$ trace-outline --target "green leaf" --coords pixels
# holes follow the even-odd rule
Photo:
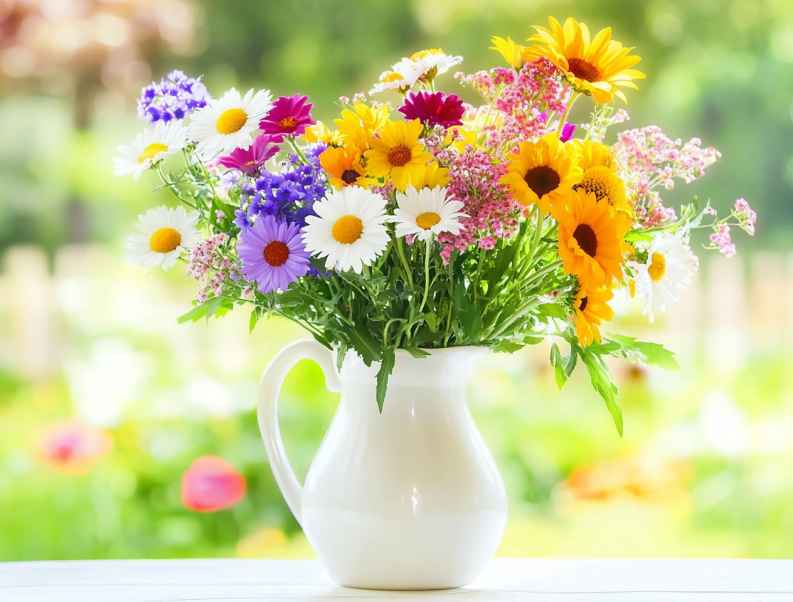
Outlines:
[[[215,314],[221,315],[226,311],[220,311],[226,301],[225,297],[214,297],[201,304],[194,307],[189,311],[178,317],[178,323],[193,322],[197,321],[205,317],[207,318]]]
[[[359,354],[367,366],[380,358],[379,346],[377,342],[368,331],[363,321],[359,321],[350,332],[350,338],[355,349]]]
[[[618,402],[618,390],[616,386],[613,382],[607,368],[600,357],[588,348],[584,348],[581,353],[581,357],[587,368],[593,388],[598,393],[605,403],[608,410],[611,415],[619,435],[623,436],[623,418],[621,408]]]
[[[562,319],[567,319],[567,311],[565,307],[558,303],[546,303],[538,306],[537,309],[539,316],[544,317],[548,317]]]
[[[421,316],[424,321],[425,321],[429,328],[433,333],[437,332],[438,322],[438,316],[434,313],[426,313]]]
[[[341,342],[338,345],[336,352],[336,367],[338,372],[341,372],[342,367],[348,348],[346,343]]]
[[[382,414],[387,388],[389,378],[393,370],[395,362],[395,352],[393,348],[389,347],[383,350],[380,367],[376,376],[376,396],[378,408]]]
[[[513,353],[523,348],[525,344],[512,340],[503,340],[493,345],[493,351],[498,352]]]
[[[249,330],[249,334],[253,332],[258,321],[260,317],[260,311],[258,307],[255,307],[251,312],[248,326]]]
[[[556,384],[560,390],[563,388],[567,380],[567,375],[560,351],[558,346],[555,342],[550,349],[550,362],[554,368]]]
[[[628,336],[614,335],[604,342],[590,347],[590,351],[599,355],[611,355],[668,369],[678,369],[675,353],[657,343],[642,341]]]
[[[408,352],[412,357],[419,359],[427,357],[431,354],[427,351],[418,347],[410,346],[403,349]]]

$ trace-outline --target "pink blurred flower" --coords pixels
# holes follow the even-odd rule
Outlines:
[[[465,111],[462,101],[457,95],[440,92],[429,92],[424,91],[410,93],[405,99],[403,104],[398,110],[409,120],[419,119],[423,123],[431,127],[437,125],[447,128],[457,125],[462,125],[462,117]]]
[[[280,136],[265,134],[258,136],[251,146],[246,149],[238,148],[228,155],[221,157],[218,161],[219,164],[230,169],[235,169],[240,171],[249,175],[254,175],[258,173],[262,165],[279,151],[279,145],[284,139]]]
[[[751,207],[747,201],[743,198],[739,198],[735,202],[733,214],[739,221],[739,227],[751,236],[754,236],[757,218],[757,214]]]
[[[182,477],[181,495],[183,505],[189,509],[199,512],[213,512],[233,506],[242,500],[247,492],[245,477],[230,464],[221,458],[214,456],[202,456],[194,461]]]
[[[53,467],[63,472],[78,473],[86,472],[94,465],[96,461],[110,449],[111,445],[110,439],[105,432],[92,426],[75,422],[67,422],[51,427],[44,435],[40,444],[40,453],[43,460]]]
[[[709,240],[713,247],[719,250],[724,256],[729,258],[736,255],[736,248],[731,239],[730,229],[728,225],[724,224],[719,224],[716,228],[714,232],[710,235]]]
[[[308,102],[308,97],[300,95],[282,96],[277,99],[268,113],[260,122],[260,129],[269,134],[292,135],[301,135],[307,127],[315,123],[310,114],[313,105]]]

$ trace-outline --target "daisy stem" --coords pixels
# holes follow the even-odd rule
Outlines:
[[[433,240],[431,236],[427,238],[425,248],[424,274],[425,278],[424,293],[419,308],[419,315],[423,312],[424,307],[428,298],[430,281],[429,271],[430,253]]]
[[[308,164],[309,162],[302,151],[295,142],[293,136],[287,136],[287,141],[289,145],[295,153],[304,164]]]
[[[397,253],[402,263],[405,274],[406,279],[408,282],[411,289],[413,289],[413,283],[412,274],[409,265],[405,256],[404,248],[403,243],[401,237],[395,237]]]
[[[574,92],[567,106],[563,115],[561,116],[557,130],[557,135],[560,136],[562,132],[564,125],[565,124],[573,106],[580,95],[580,92]]]

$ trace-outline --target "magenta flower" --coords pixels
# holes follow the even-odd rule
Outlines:
[[[572,139],[574,135],[576,129],[576,125],[571,123],[565,123],[563,127],[561,132],[560,139],[562,142],[566,142]]]
[[[457,95],[440,92],[413,92],[406,96],[404,103],[398,110],[409,120],[418,119],[426,125],[432,126],[439,125],[445,128],[462,124],[461,118],[465,111],[462,101]]]
[[[238,244],[238,250],[242,263],[242,271],[246,279],[257,282],[259,290],[264,293],[287,289],[292,282],[307,274],[310,268],[309,255],[305,249],[300,234],[300,226],[295,223],[290,223],[270,215],[264,215],[257,218],[252,227],[243,229]]]
[[[279,151],[279,144],[283,141],[282,137],[268,134],[263,134],[258,136],[251,146],[246,149],[238,148],[228,155],[221,157],[218,161],[219,164],[230,169],[235,169],[249,175],[257,175],[262,165]]]
[[[277,99],[268,113],[259,123],[260,129],[269,134],[294,135],[301,135],[307,127],[315,123],[310,114],[313,105],[308,102],[308,96],[295,95],[293,96],[282,96]]]
[[[199,512],[213,512],[233,506],[244,498],[247,488],[245,478],[230,464],[221,458],[213,456],[204,456],[195,460],[183,475],[181,486],[182,504],[189,509]]]

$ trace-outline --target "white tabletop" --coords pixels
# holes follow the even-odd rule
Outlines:
[[[233,560],[96,561],[60,562],[0,563],[0,601],[95,602],[171,602],[305,600],[313,601],[422,600],[441,600],[495,602],[511,600],[577,602],[646,602],[705,601],[732,602],[793,601],[793,560],[578,560],[501,559],[494,561],[482,577],[468,588],[430,592],[379,592],[335,587],[329,582],[315,561]]]

